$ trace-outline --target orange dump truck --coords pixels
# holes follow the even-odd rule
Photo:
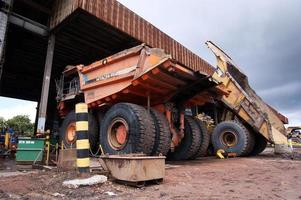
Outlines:
[[[222,121],[229,118],[222,118],[220,110],[230,108],[225,106],[224,98],[232,94],[225,85],[214,77],[195,72],[179,64],[161,49],[152,48],[143,45],[126,50],[86,66],[81,65],[75,66],[67,66],[57,84],[57,90],[58,112],[61,118],[60,137],[66,148],[74,147],[76,139],[75,130],[75,120],[74,105],[79,102],[85,102],[89,108],[89,138],[91,150],[95,152],[101,146],[105,153],[113,154],[142,152],[149,155],[166,155],[173,160],[192,159],[206,154],[209,144],[210,136],[206,128],[206,123],[197,117],[201,110],[207,114],[211,115],[217,125],[211,136],[215,149],[223,148],[228,151],[234,152],[241,156],[255,154],[261,152],[253,150],[259,142],[265,143],[270,140],[263,137],[263,140],[256,140],[257,135],[263,135],[256,129],[252,129],[252,123],[247,123],[245,118],[233,111],[233,120],[221,126]]]

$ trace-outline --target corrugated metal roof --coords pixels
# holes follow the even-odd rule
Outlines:
[[[101,0],[97,1],[93,0],[57,0],[54,5],[54,11],[50,21],[50,27],[53,28],[58,25],[76,10],[81,9],[96,17],[100,20],[125,33],[139,41],[145,43],[151,47],[162,48],[180,63],[196,71],[211,75],[215,69],[204,60],[167,35],[151,24],[115,0]]]

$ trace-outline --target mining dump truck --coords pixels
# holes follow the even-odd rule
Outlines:
[[[293,145],[296,146],[300,147],[301,145],[301,126],[296,126],[292,127],[288,127],[287,130],[287,138],[291,140]]]
[[[217,149],[228,149],[228,151],[238,152],[242,155],[255,155],[262,152],[265,148],[268,142],[276,145],[275,151],[279,150],[279,153],[287,151],[287,144],[286,130],[284,124],[288,124],[288,119],[263,101],[249,85],[247,76],[246,76],[226,53],[211,41],[207,41],[206,44],[216,56],[217,62],[217,66],[215,72],[212,77],[217,81],[222,84],[223,87],[231,93],[223,96],[221,100],[223,105],[218,112],[221,116],[217,119],[219,123],[215,128],[212,135],[212,140],[213,146]],[[234,132],[241,131],[239,135]],[[222,131],[229,129],[230,131]]]
[[[261,152],[267,141],[274,142],[270,131],[273,127],[262,111],[255,113],[248,110],[243,111],[239,110],[242,101],[248,103],[251,110],[253,101],[247,101],[248,97],[241,87],[236,92],[233,87],[229,87],[225,79],[221,79],[220,73],[224,72],[229,79],[225,68],[218,67],[216,72],[212,76],[193,71],[180,64],[161,49],[151,48],[143,44],[88,65],[67,66],[56,84],[57,88],[58,113],[61,119],[60,138],[65,148],[73,148],[76,143],[74,106],[79,102],[85,102],[89,109],[89,139],[91,152],[96,152],[100,145],[104,152],[110,154],[135,153],[144,153],[148,155],[167,155],[168,159],[179,160],[192,159],[206,154],[210,138],[216,151],[221,148],[236,153],[241,156],[254,155]],[[203,110],[209,114],[210,107],[215,111],[213,116],[216,126],[210,136],[206,128],[206,122],[198,119],[199,111]],[[261,117],[260,123],[251,121],[253,116]],[[234,98],[241,99],[234,102],[228,100]]]

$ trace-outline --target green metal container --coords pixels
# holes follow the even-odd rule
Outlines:
[[[38,162],[42,161],[44,149],[45,141],[45,139],[40,138],[20,137],[18,139],[18,144],[16,156],[16,161],[19,162],[28,162],[32,163],[34,162]]]

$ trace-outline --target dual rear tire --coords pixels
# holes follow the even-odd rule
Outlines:
[[[127,103],[118,103],[109,109],[105,115],[102,121],[100,128],[100,143],[105,153],[111,154],[130,153],[144,153],[148,155],[152,153],[155,142],[155,125],[153,120],[149,112],[144,108],[138,105]]]
[[[144,107],[129,103],[120,103],[113,106],[105,115],[102,121],[100,129],[100,136],[99,140],[105,153],[113,154],[126,153],[143,153],[149,155],[167,155],[170,146],[171,136],[167,120],[163,114],[151,108],[149,113]]]
[[[254,133],[254,136],[255,142],[254,146],[252,150],[249,154],[249,156],[255,156],[263,152],[267,146],[267,141],[262,135],[258,133]]]
[[[201,143],[201,139],[200,130],[197,123],[193,118],[189,116],[185,116],[184,121],[184,138],[183,138],[178,146],[176,146],[174,152],[170,152],[168,156],[169,160],[184,160],[193,159],[197,152]]]
[[[190,160],[198,158],[196,157],[201,157],[206,155],[210,140],[210,137],[207,131],[207,130],[206,126],[204,122],[198,119],[196,119],[190,116],[185,116],[185,122],[184,137],[179,145],[179,146],[176,147],[174,152],[170,152],[169,157],[169,159],[174,160]]]

